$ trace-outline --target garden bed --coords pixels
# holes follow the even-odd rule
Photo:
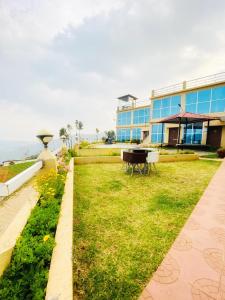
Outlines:
[[[58,175],[55,171],[43,170],[37,177],[36,184],[40,197],[35,207],[32,211],[27,223],[21,235],[18,239],[12,254],[11,262],[0,279],[0,299],[8,300],[15,299],[44,299],[45,297],[49,271],[51,260],[53,250],[55,246],[55,235],[61,208],[61,203],[64,190],[65,181],[68,168],[67,165],[69,159],[68,154],[62,152],[58,168],[59,172]]]
[[[148,176],[136,175],[132,177],[124,173],[119,164],[84,165],[76,166],[75,171],[74,247],[74,290],[76,299],[127,299],[137,299],[143,289],[169,249],[218,167],[220,163],[213,161],[198,161],[189,162],[166,163],[158,165],[158,172]]]

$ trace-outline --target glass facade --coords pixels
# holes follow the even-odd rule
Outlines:
[[[131,123],[131,111],[127,111],[129,112],[121,112],[117,114],[117,125],[130,125]]]
[[[201,144],[202,136],[202,123],[196,123],[192,124],[188,124],[187,127],[187,131],[185,135],[185,129],[184,132],[184,138],[183,136],[184,143],[189,144]]]
[[[133,115],[133,124],[144,124],[149,122],[150,118],[150,108],[142,108],[144,109],[140,109],[134,110]]]
[[[162,133],[162,128],[163,124],[153,124],[152,126],[151,141],[153,143],[162,143],[160,142],[164,141],[164,129],[163,127],[163,131]]]
[[[131,130],[128,128],[119,128],[121,129],[117,129],[117,140],[122,142],[127,141],[129,141],[131,137]]]
[[[133,128],[132,131],[132,140],[141,140],[141,128]]]
[[[181,102],[181,96],[179,95],[174,95],[176,96],[165,97],[167,98],[158,99],[153,101],[153,109],[152,118],[154,119],[167,117],[167,116],[179,113],[180,112],[180,108],[179,105]]]
[[[200,90],[195,92],[187,93],[186,98],[186,111],[189,112],[204,114],[216,112],[225,112],[225,86],[221,86],[223,87],[218,87],[202,90]]]

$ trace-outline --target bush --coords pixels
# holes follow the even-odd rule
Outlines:
[[[90,144],[89,142],[84,140],[83,142],[82,140],[79,146],[80,149],[88,148]]]
[[[130,143],[140,144],[141,140],[140,142],[140,139],[134,139],[130,141],[132,142]]]
[[[225,148],[220,148],[217,150],[217,154],[219,158],[225,158]]]
[[[65,173],[57,174],[53,171],[38,178],[37,185],[40,195],[39,201],[33,210],[27,224],[18,240],[13,251],[11,263],[0,279],[0,299],[8,300],[11,299],[44,299],[52,253],[55,243],[54,238],[59,216],[61,199],[64,191]]]

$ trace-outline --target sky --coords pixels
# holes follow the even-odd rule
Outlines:
[[[220,0],[146,0],[11,0],[0,0],[0,140],[21,140],[32,141],[39,129],[45,128],[51,131],[57,136],[60,128],[68,124],[75,124],[76,118],[84,123],[83,133],[95,133],[96,127],[103,131],[115,128],[117,97],[130,93],[141,99],[148,99],[151,90],[186,80],[225,71],[225,1]]]

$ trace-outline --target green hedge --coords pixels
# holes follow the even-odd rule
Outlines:
[[[55,243],[54,238],[60,210],[60,205],[64,189],[65,176],[66,176],[65,172],[58,174],[51,172],[46,175],[42,176],[38,179],[37,184],[40,194],[40,198],[37,204],[33,210],[26,226],[17,242],[13,252],[11,263],[0,279],[0,299],[8,300],[17,299],[44,299],[45,295],[52,253]]]

